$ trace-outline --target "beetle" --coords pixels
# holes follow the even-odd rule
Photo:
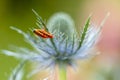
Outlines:
[[[53,35],[45,30],[46,29],[34,29],[33,31],[36,35],[41,37],[44,38],[53,38]]]

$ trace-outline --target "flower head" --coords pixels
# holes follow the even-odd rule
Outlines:
[[[49,37],[44,38],[40,36],[39,35],[45,35],[42,33],[40,31],[38,36],[34,35],[30,34],[31,33],[26,33],[14,27],[10,27],[14,30],[23,35],[27,43],[28,42],[34,49],[32,51],[26,48],[17,48],[17,50],[16,52],[7,50],[3,50],[3,51],[6,55],[13,56],[20,59],[29,60],[34,62],[38,62],[38,64],[37,68],[33,73],[40,70],[48,68],[55,67],[56,64],[61,65],[61,64],[67,66],[74,66],[78,60],[90,57],[90,56],[94,54],[89,54],[90,50],[94,47],[100,35],[104,20],[100,26],[96,27],[95,26],[90,24],[90,17],[88,18],[86,22],[83,30],[80,37],[79,34],[80,33],[76,31],[74,23],[70,16],[64,13],[58,13],[52,16],[46,25],[45,23],[39,15],[33,10],[37,17],[37,24],[40,30],[43,29],[48,33],[52,34],[54,37],[49,38]],[[34,31],[33,29],[31,30]]]

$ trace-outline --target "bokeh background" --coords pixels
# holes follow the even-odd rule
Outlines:
[[[111,14],[110,16],[104,25],[104,26],[101,38],[99,42],[96,47],[100,52],[101,54],[92,59],[84,61],[85,62],[80,62],[80,64],[77,71],[75,71],[70,68],[68,71],[68,80],[120,80],[120,75],[119,77],[120,71],[120,1],[118,0],[0,0],[0,50],[5,49],[11,49],[11,46],[26,47],[31,47],[24,41],[23,37],[14,31],[10,29],[10,26],[15,26],[21,29],[26,32],[27,30],[28,32],[28,28],[35,27],[36,18],[31,9],[35,9],[39,14],[42,18],[47,20],[53,14],[57,12],[65,12],[69,14],[73,19],[75,22],[76,28],[79,29],[83,27],[84,23],[88,16],[92,13],[92,22],[97,25],[99,25],[102,20],[109,11]],[[8,80],[8,78],[11,72],[14,68],[19,62],[20,61],[12,57],[6,56],[2,54],[0,54],[0,80]],[[28,68],[27,66],[26,69]]]

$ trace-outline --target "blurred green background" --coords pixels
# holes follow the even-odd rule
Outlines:
[[[120,11],[120,1],[116,0],[105,0],[107,1],[101,0],[0,0],[0,50],[5,49],[10,49],[12,45],[14,45],[20,47],[30,47],[26,42],[25,44],[23,37],[17,33],[17,32],[10,29],[10,26],[15,26],[21,29],[26,32],[27,30],[28,32],[28,28],[34,27],[36,26],[35,21],[36,23],[36,18],[32,11],[32,9],[36,10],[42,18],[47,20],[53,14],[57,12],[65,12],[69,14],[73,19],[75,21],[76,27],[77,28],[78,28],[82,27],[89,14],[93,13],[93,18],[92,20],[98,24],[100,23],[100,22],[104,17],[107,12],[110,11],[112,14],[108,21],[105,25],[106,26],[103,31],[103,38],[98,46],[98,47],[103,53],[103,54],[89,62],[89,61],[83,66],[85,70],[84,69],[82,73],[81,71],[76,74],[74,74],[73,78],[67,80],[80,80],[80,79],[84,80],[119,80],[118,76],[116,75],[118,73],[119,67],[119,63],[120,43],[120,34],[119,36],[120,30],[120,25],[119,20],[120,22],[120,15],[119,17]],[[12,57],[6,56],[2,54],[0,54],[0,80],[7,80],[13,68],[17,65],[19,61]],[[111,75],[115,77],[116,78],[111,78]],[[110,34],[110,32],[112,34],[112,38]],[[93,79],[93,75],[94,75],[94,79]],[[110,70],[107,69],[110,68]],[[82,75],[80,74],[83,73]],[[88,76],[87,78],[85,77]],[[113,27],[114,25],[114,29]],[[104,35],[105,33],[105,37]],[[110,48],[109,46],[110,44]]]

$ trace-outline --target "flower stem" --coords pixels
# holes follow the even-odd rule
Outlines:
[[[66,74],[67,76],[66,70],[66,66],[60,65],[59,68],[59,80],[67,80]]]

